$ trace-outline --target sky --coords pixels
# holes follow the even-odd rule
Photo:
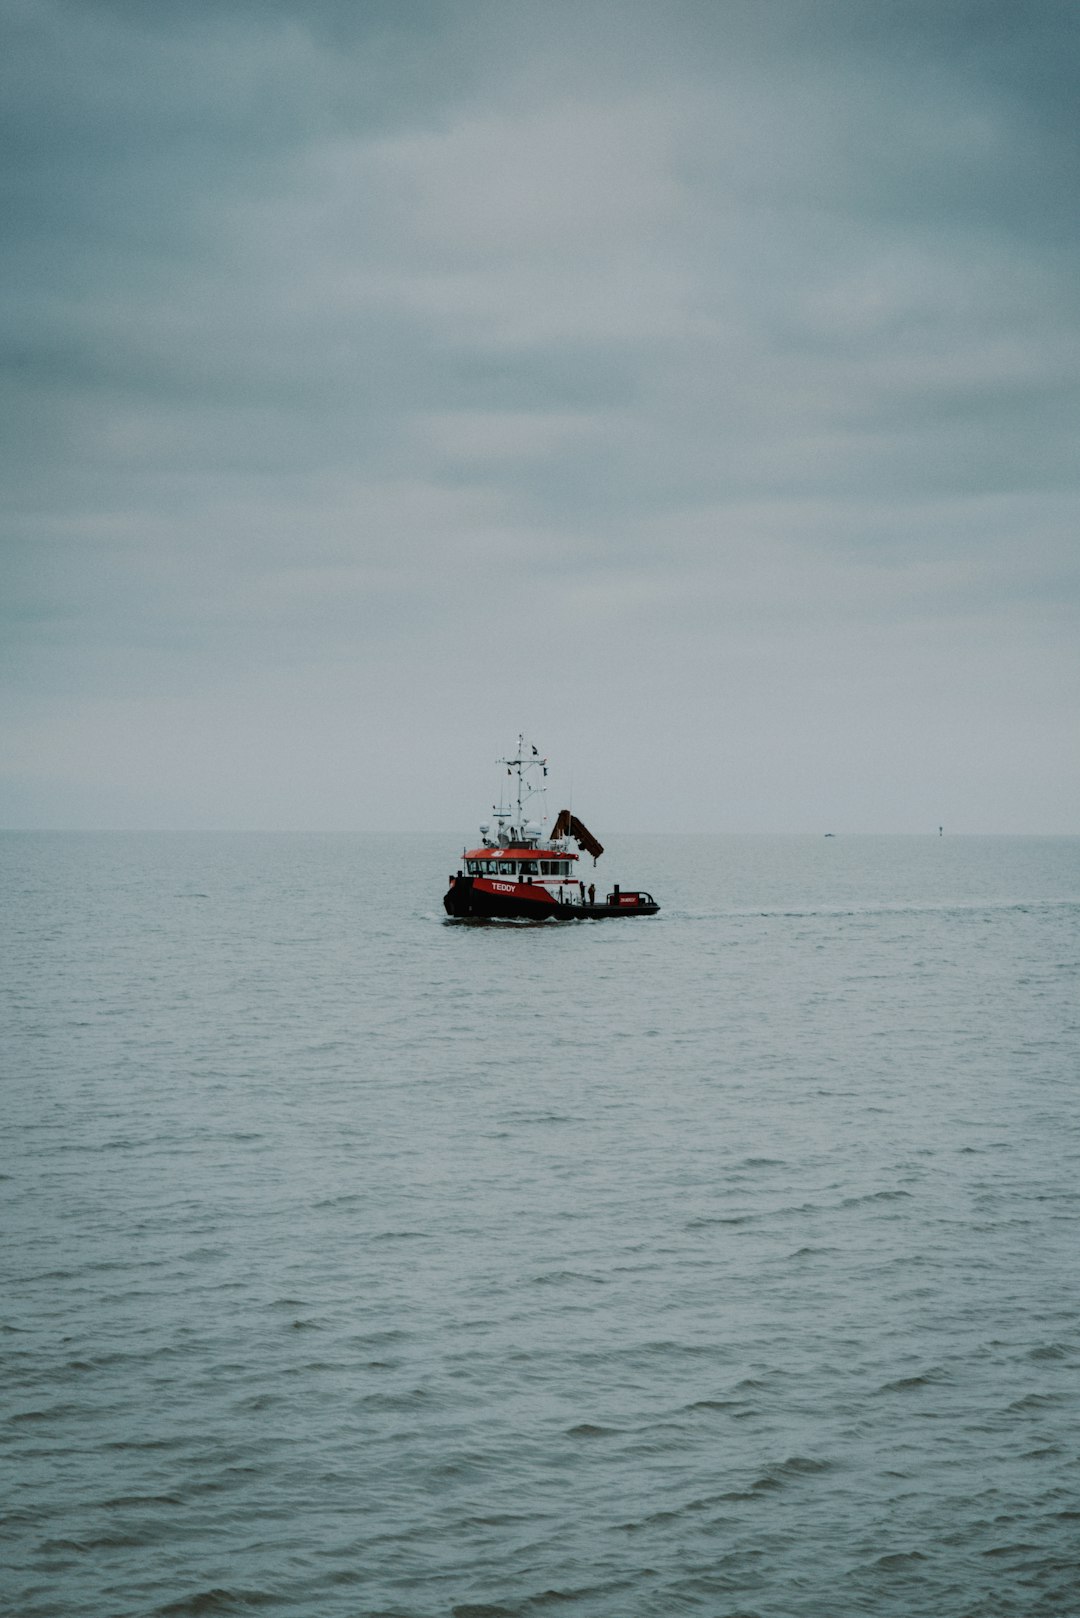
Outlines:
[[[1080,833],[1080,6],[1064,0],[202,0],[0,0],[2,503],[0,507],[0,826],[470,831],[485,815],[519,731],[550,757],[553,786],[596,831]]]

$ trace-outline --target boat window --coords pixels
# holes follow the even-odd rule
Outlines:
[[[522,875],[537,875],[537,861],[523,861],[521,864],[521,871]]]

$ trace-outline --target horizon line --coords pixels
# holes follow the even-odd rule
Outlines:
[[[0,835],[79,835],[304,836],[443,837],[461,836],[444,828],[397,830],[389,828],[294,826],[180,826],[158,825],[128,826],[28,825],[0,825]],[[923,830],[885,830],[865,828],[829,831],[808,828],[779,830],[741,828],[720,830],[618,830],[607,833],[610,837],[812,837],[829,840],[851,837],[925,837],[943,841],[950,837],[1026,837],[1065,838],[1080,837],[1080,831],[1012,830],[993,831],[970,829],[947,832],[939,828]]]

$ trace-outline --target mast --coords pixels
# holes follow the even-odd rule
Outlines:
[[[516,818],[510,832],[523,842],[539,842],[546,813],[546,796],[547,758],[541,757],[535,745],[527,755],[523,735],[519,733],[516,757],[497,759],[497,763],[506,767],[508,775],[515,777]],[[532,836],[526,838],[526,827],[529,821],[536,821],[540,829]],[[492,811],[500,822],[507,817],[507,812],[496,806]],[[539,799],[538,812],[528,813],[529,809],[535,799]]]

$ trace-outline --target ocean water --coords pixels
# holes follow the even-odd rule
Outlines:
[[[448,924],[440,904],[459,838],[7,834],[0,836],[3,1025],[0,1220],[3,1247],[0,1609],[19,1618],[280,1613],[302,1618],[804,1618],[979,1618],[1080,1612],[1080,838],[615,838],[600,871],[657,894],[659,917],[533,926]]]

